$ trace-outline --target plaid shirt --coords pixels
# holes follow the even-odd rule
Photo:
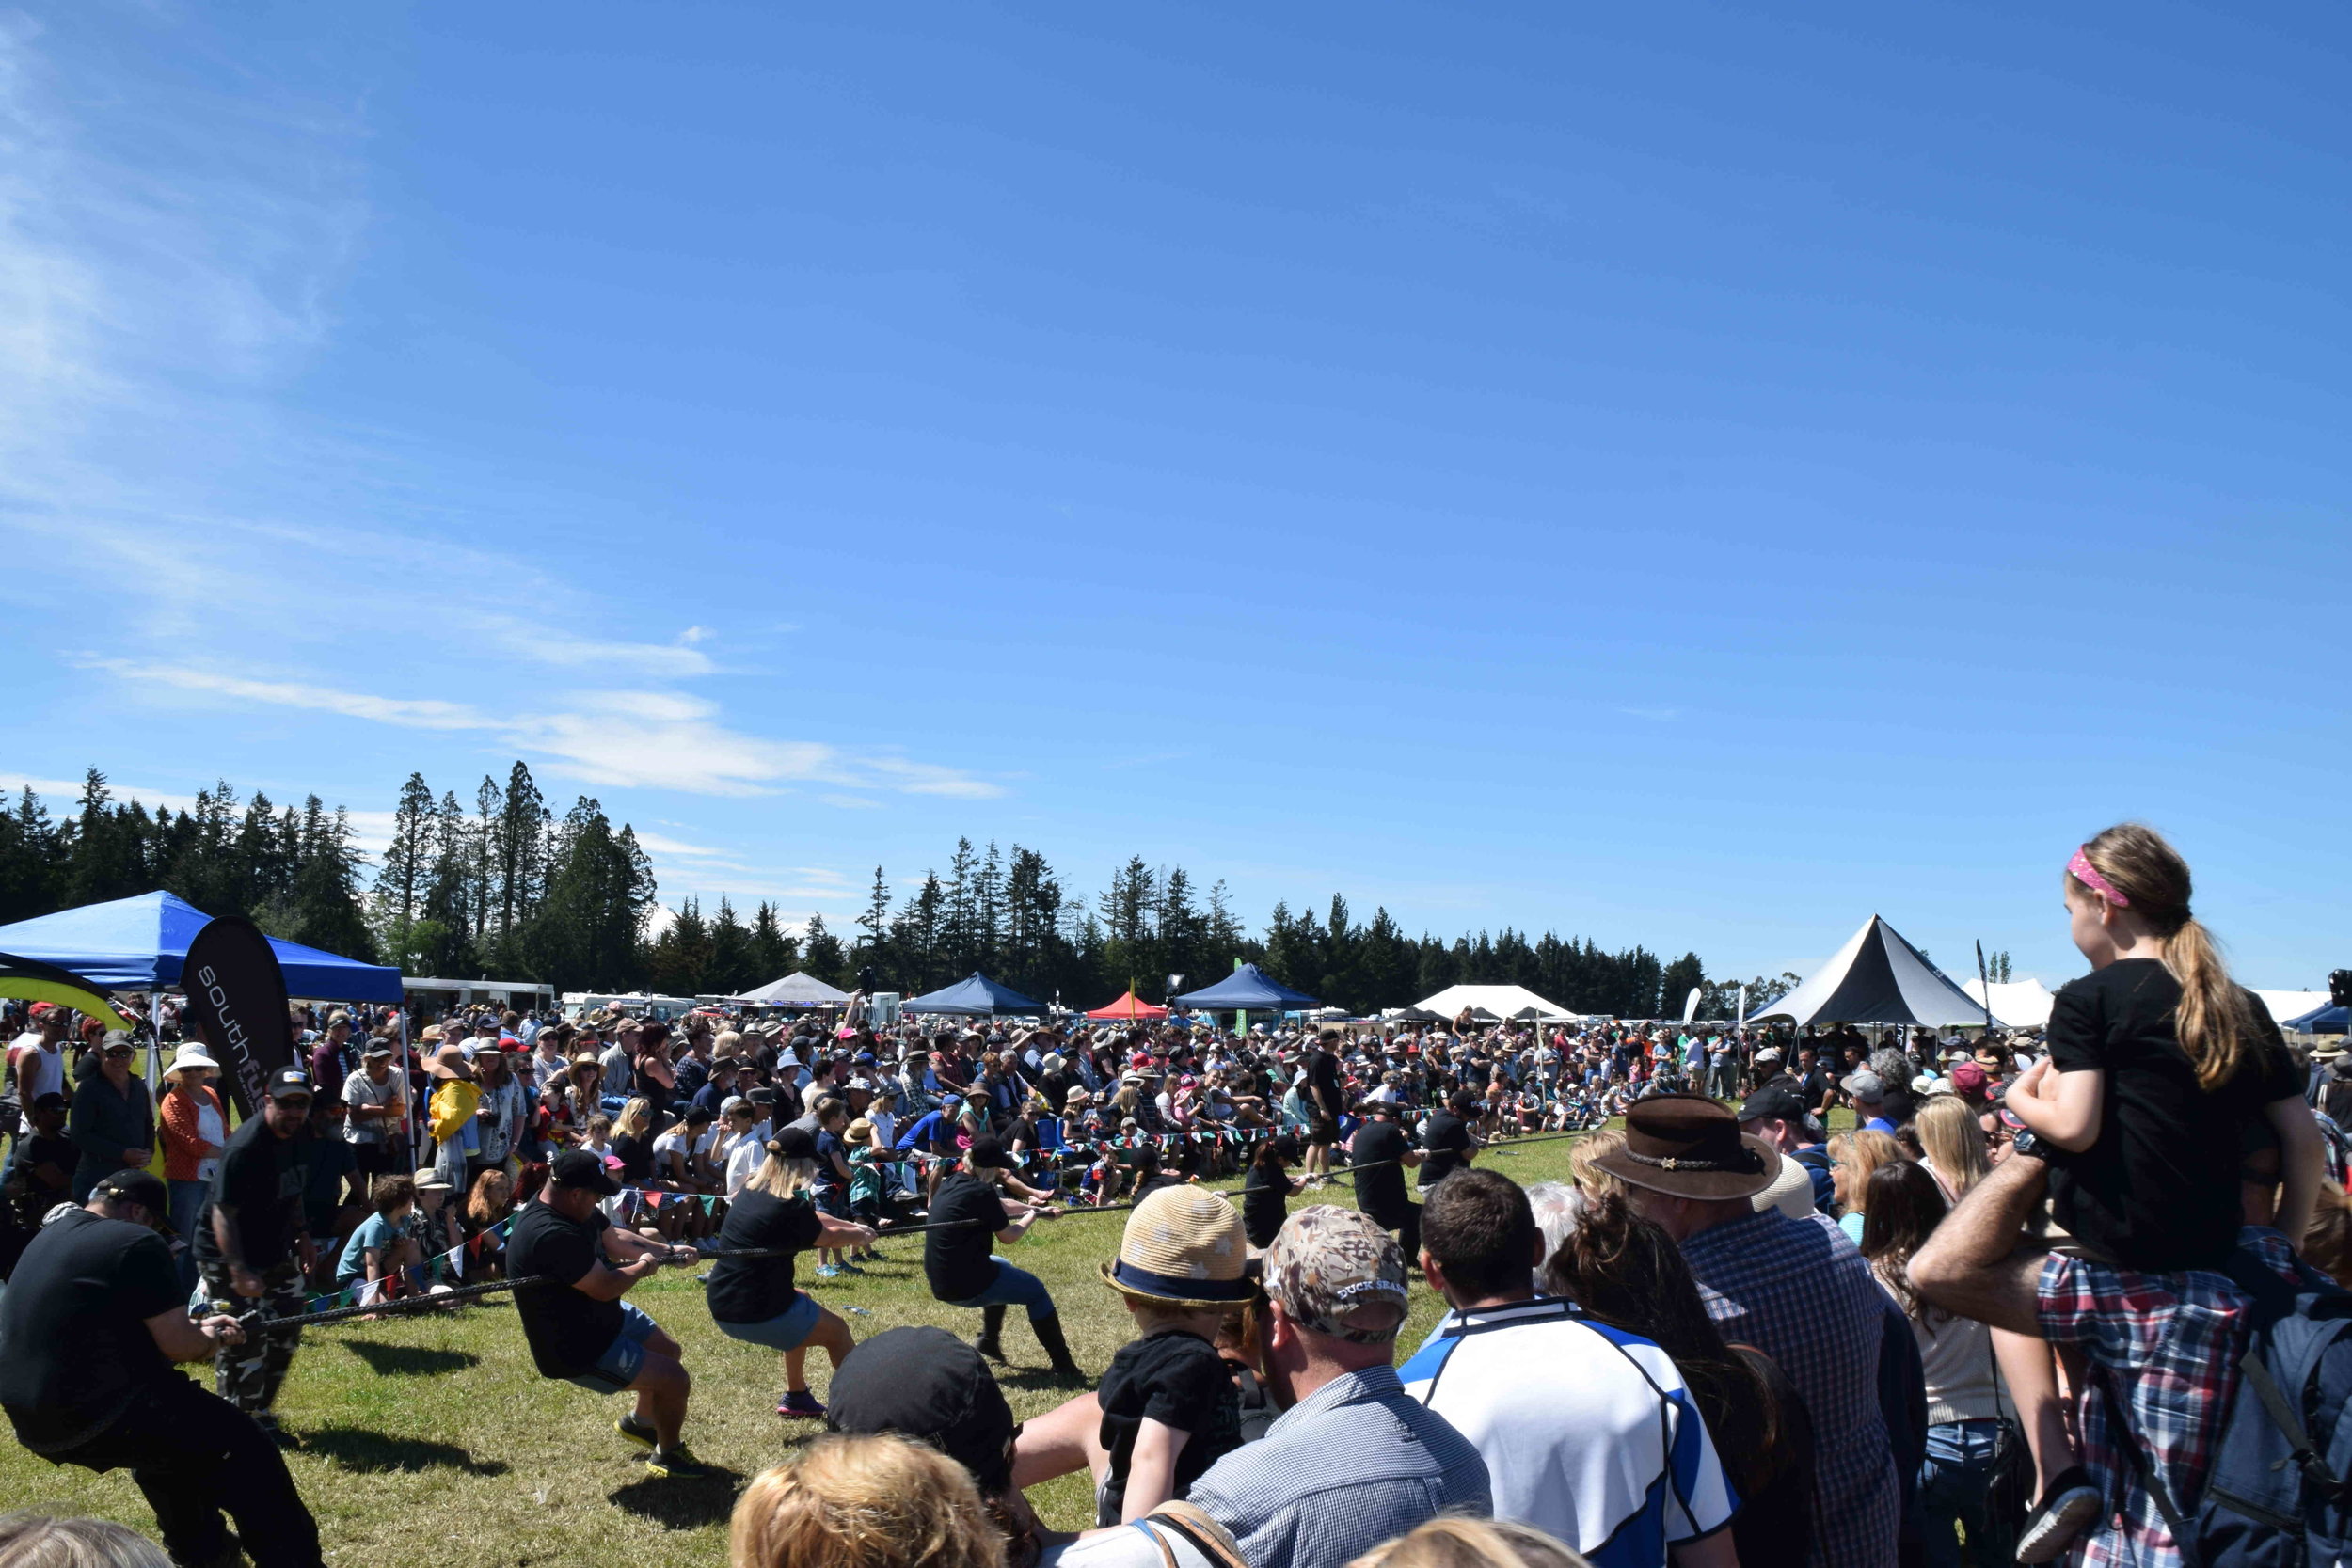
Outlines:
[[[1339,1377],[1306,1398],[1273,1423],[1263,1439],[1231,1451],[1192,1484],[1188,1499],[1228,1528],[1252,1568],[1336,1568],[1443,1512],[1485,1517],[1492,1511],[1488,1470],[1477,1449],[1444,1418],[1406,1394],[1394,1368],[1383,1365]]]
[[[1887,1322],[1883,1295],[1865,1259],[1832,1222],[1817,1214],[1798,1221],[1773,1208],[1694,1233],[1680,1245],[1708,1310],[1728,1341],[1752,1344],[1772,1358],[1803,1395],[1816,1434],[1815,1537],[1807,1558],[1808,1568],[1885,1568],[1896,1561],[1902,1497],[1879,1394],[1880,1351]]]
[[[2087,1568],[2111,1564],[2140,1568],[2179,1568],[2183,1556],[2148,1491],[2139,1481],[2114,1429],[2120,1413],[2183,1516],[2192,1520],[2236,1383],[2236,1364],[2245,1347],[2249,1299],[2223,1274],[2207,1271],[2144,1273],[2055,1253],[2046,1259],[2039,1282],[2038,1318],[2043,1337],[2055,1343],[2078,1343],[2095,1367],[2077,1401],[2086,1466],[2106,1496],[2106,1519],[2077,1544],[2073,1561]],[[2246,1227],[2239,1243],[2290,1281],[2300,1280],[2288,1242],[2275,1229]]]

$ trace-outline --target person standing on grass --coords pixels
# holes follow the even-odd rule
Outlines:
[[[305,1199],[313,1144],[307,1132],[312,1098],[309,1078],[300,1068],[285,1068],[270,1075],[262,1112],[230,1135],[199,1224],[195,1249],[202,1280],[213,1300],[237,1314],[260,1308],[272,1316],[298,1316],[305,1307],[304,1275],[317,1262],[317,1249],[309,1227]],[[261,1335],[240,1346],[222,1345],[215,1360],[215,1388],[275,1436],[279,1431],[272,1406],[299,1342],[299,1330]]]
[[[102,1177],[125,1168],[144,1169],[152,1157],[155,1128],[154,1110],[147,1084],[131,1073],[135,1046],[127,1032],[107,1032],[100,1048],[98,1070],[82,1076],[72,1092],[68,1133],[79,1154],[72,1189],[75,1201],[84,1201]]]
[[[1407,1197],[1403,1170],[1422,1164],[1423,1155],[1412,1149],[1406,1134],[1397,1122],[1397,1106],[1386,1101],[1365,1101],[1358,1110],[1366,1118],[1350,1142],[1350,1164],[1356,1191],[1357,1208],[1384,1229],[1398,1232],[1400,1248],[1409,1263],[1417,1259],[1420,1248],[1420,1209]]]
[[[1319,1185],[1329,1180],[1332,1148],[1339,1139],[1339,1126],[1345,1101],[1337,1050],[1345,1038],[1340,1030],[1328,1027],[1319,1033],[1314,1049],[1307,1060],[1302,1100],[1307,1113],[1304,1172],[1310,1182]]]
[[[600,1200],[617,1196],[620,1186],[597,1157],[578,1149],[561,1152],[551,1164],[548,1180],[514,1224],[508,1250],[512,1277],[548,1281],[516,1291],[515,1301],[538,1371],[546,1378],[567,1381],[596,1394],[634,1393],[636,1407],[614,1423],[619,1435],[648,1449],[644,1466],[659,1479],[701,1479],[711,1471],[690,1454],[680,1438],[691,1386],[677,1345],[648,1315],[620,1298],[665,1262],[683,1260],[679,1251],[611,1224],[599,1208]]]
[[[788,1386],[775,1412],[780,1418],[823,1418],[827,1408],[811,1393],[805,1373],[806,1352],[812,1343],[826,1351],[836,1372],[855,1343],[845,1321],[795,1286],[796,1255],[822,1243],[835,1249],[870,1245],[874,1230],[821,1212],[811,1199],[818,1156],[817,1144],[801,1128],[787,1126],[766,1144],[764,1162],[731,1200],[716,1242],[720,1259],[708,1278],[706,1299],[718,1328],[731,1338],[781,1353]],[[754,1259],[733,1255],[754,1250],[777,1252],[780,1256]]]
[[[174,1370],[172,1364],[225,1355],[245,1338],[234,1317],[219,1312],[192,1321],[163,1230],[170,1201],[164,1181],[143,1171],[119,1171],[99,1180],[85,1207],[65,1212],[29,1243],[0,1302],[0,1402],[24,1447],[54,1465],[72,1465],[101,1473],[125,1467],[154,1511],[159,1529],[176,1563],[208,1565],[235,1560],[238,1545],[258,1568],[321,1568],[318,1530],[272,1440],[250,1417]],[[236,1522],[233,1544],[223,1514]]]
[[[925,1241],[925,1272],[933,1298],[949,1305],[983,1310],[983,1331],[974,1344],[984,1357],[1003,1364],[1002,1327],[1007,1307],[1018,1303],[1027,1310],[1030,1325],[1057,1375],[1081,1378],[1085,1375],[1071,1356],[1052,1296],[1042,1280],[992,1255],[994,1243],[1017,1243],[1036,1220],[1061,1212],[1048,1202],[1007,1203],[1002,1190],[1010,1180],[1010,1158],[993,1136],[977,1139],[940,1184],[930,1208]]]

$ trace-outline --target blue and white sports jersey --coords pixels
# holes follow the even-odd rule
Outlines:
[[[1444,1417],[1478,1449],[1489,1467],[1496,1517],[1521,1521],[1571,1544],[1598,1568],[1664,1568],[1668,1545],[1708,1534],[1727,1525],[1737,1506],[1705,1424],[1671,1358],[1653,1342],[1581,1317],[1568,1301],[1540,1298],[1502,1307],[1450,1312],[1399,1372],[1407,1393]]]

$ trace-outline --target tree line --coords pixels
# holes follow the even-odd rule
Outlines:
[[[298,809],[217,783],[183,812],[117,798],[101,770],[89,769],[74,813],[56,820],[29,787],[0,818],[0,923],[166,887],[211,913],[245,913],[272,934],[422,976],[536,980],[564,990],[735,995],[798,969],[845,988],[869,976],[879,988],[915,995],[979,971],[1042,1001],[1098,1007],[1132,986],[1148,1002],[1213,983],[1243,960],[1327,1003],[1359,1012],[1407,1005],[1454,984],[1519,984],[1571,1010],[1630,1017],[1679,1016],[1690,989],[1702,990],[1701,1017],[1730,1017],[1738,981],[1709,979],[1694,952],[1669,960],[1639,945],[1613,952],[1591,939],[1516,931],[1408,936],[1383,907],[1360,920],[1341,894],[1323,905],[1277,904],[1262,932],[1248,930],[1220,880],[1203,890],[1186,870],[1131,858],[1091,899],[1067,887],[1040,850],[960,840],[945,863],[898,896],[877,867],[864,911],[839,934],[816,913],[796,930],[772,900],[741,912],[725,897],[713,910],[688,898],[657,921],[654,872],[629,824],[614,825],[596,800],[583,796],[558,816],[520,760],[502,781],[486,775],[467,801],[412,773],[400,790],[387,847],[372,877],[344,812],[310,796]],[[1749,980],[1751,1008],[1796,983],[1786,975]]]

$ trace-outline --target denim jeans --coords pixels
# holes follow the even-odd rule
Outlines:
[[[977,1295],[950,1305],[967,1308],[1004,1305],[1021,1305],[1032,1322],[1057,1316],[1057,1307],[1045,1284],[1034,1275],[1009,1264],[1000,1258],[991,1258],[996,1275],[990,1286]]]
[[[1986,1514],[1986,1486],[1992,1471],[1999,1428],[1996,1420],[1979,1419],[1928,1426],[1925,1457],[1919,1476],[1920,1500],[1926,1522],[1925,1561],[1928,1568],[1960,1568],[1963,1559],[1959,1534],[1966,1536],[1966,1557],[1978,1568],[2008,1568],[2013,1561],[2016,1544],[2012,1526],[1996,1524]]]
[[[181,1282],[184,1291],[193,1293],[198,1278],[198,1270],[193,1250],[193,1244],[199,1215],[211,1185],[207,1181],[172,1180],[167,1183],[170,1202],[169,1223],[173,1231],[189,1248],[179,1255]]]

